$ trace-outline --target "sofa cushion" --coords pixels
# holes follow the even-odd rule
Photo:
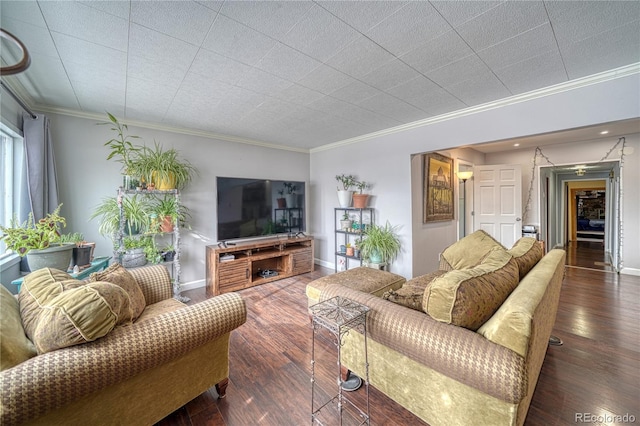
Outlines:
[[[471,268],[479,264],[484,257],[488,254],[490,250],[497,247],[504,248],[500,243],[483,230],[479,230],[459,240],[444,250],[441,256],[439,269],[447,271]]]
[[[406,282],[400,289],[387,291],[382,296],[382,298],[403,306],[420,311],[423,311],[423,300],[426,287],[430,284],[432,280],[446,273],[446,271],[438,270],[412,279]]]
[[[143,293],[135,278],[120,263],[114,263],[103,271],[92,273],[89,278],[90,283],[91,282],[105,281],[122,287],[129,295],[131,299],[131,306],[133,310],[133,319],[134,321],[141,315],[144,310],[146,305],[146,301]]]
[[[43,306],[64,291],[84,285],[82,281],[73,279],[70,275],[63,271],[51,268],[42,268],[27,275],[24,279],[18,297],[22,322],[25,332],[29,339],[33,340],[33,333],[35,328]]]
[[[495,247],[485,257],[478,266],[468,269],[450,271],[432,281],[425,290],[423,303],[424,311],[433,318],[439,321],[467,328],[475,331],[491,317],[517,285],[519,281],[518,268],[515,260],[507,251],[500,247]]]
[[[518,240],[508,252],[513,256],[517,263],[519,268],[519,276],[521,280],[538,262],[544,255],[542,247],[535,238],[529,237],[523,237]]]
[[[7,369],[19,364],[36,355],[36,351],[34,345],[26,336],[21,320],[18,300],[2,285],[0,285],[0,312],[2,317],[0,323],[0,371]]]
[[[132,310],[129,296],[125,290],[117,285],[106,282],[93,282],[61,293],[43,305],[35,328],[33,342],[39,354],[95,340],[108,334],[116,325],[130,323],[132,318]]]

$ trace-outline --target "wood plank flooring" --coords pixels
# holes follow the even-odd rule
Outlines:
[[[576,415],[632,415],[640,423],[640,278],[603,271],[567,267],[554,334],[564,341],[563,345],[549,347],[525,425],[563,425],[576,424]],[[307,314],[305,286],[309,282],[334,271],[317,266],[314,272],[241,291],[249,309],[247,323],[232,333],[230,353],[230,380],[225,399],[219,400],[214,387],[159,422],[159,426],[182,425],[234,426],[257,425],[310,425],[310,385],[311,331]],[[425,425],[422,421],[371,386],[371,425]],[[320,337],[316,342],[316,376],[321,389],[326,393],[334,391],[336,384],[335,347],[329,338]],[[184,292],[195,303],[206,298],[204,288]],[[361,389],[354,395],[362,402],[364,393]],[[604,421],[595,424],[617,424]]]

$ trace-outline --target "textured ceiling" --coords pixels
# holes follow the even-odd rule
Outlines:
[[[102,114],[107,110],[122,119],[155,123],[304,149],[308,149],[551,86],[640,61],[640,2],[634,1],[292,1],[0,1],[1,27],[21,38],[32,55],[32,65],[25,73],[4,79],[28,94],[27,102],[34,106]],[[6,63],[14,63],[13,50],[3,41],[1,56]]]

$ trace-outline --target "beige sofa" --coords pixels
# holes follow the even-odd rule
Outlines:
[[[239,294],[229,293],[189,306],[172,298],[172,287],[169,275],[164,265],[130,270],[141,289],[146,303],[143,313],[134,323],[116,327],[105,336],[93,341],[36,355],[33,343],[26,338],[21,322],[19,301],[2,286],[0,293],[2,305],[2,353],[0,424],[5,425],[27,424],[38,425],[66,424],[71,425],[109,424],[126,425],[153,424],[215,385],[220,396],[224,397],[229,371],[228,349],[230,332],[246,321],[246,307]]]
[[[536,262],[529,261],[531,269],[516,279],[517,285],[491,316],[476,330],[453,324],[445,318],[456,309],[441,314],[435,313],[436,319],[415,307],[411,308],[397,303],[400,296],[412,299],[401,290],[419,286],[424,277],[418,277],[408,281],[400,290],[384,294],[389,300],[342,285],[328,285],[320,296],[320,300],[342,296],[369,306],[371,310],[367,317],[369,376],[372,385],[431,425],[523,425],[548,346],[548,342],[555,319],[564,272],[565,252],[556,248]],[[480,277],[488,287],[497,283],[485,269],[478,274],[476,264],[486,257],[493,240],[482,233],[470,236],[471,244],[458,243],[449,249],[455,261],[442,260],[440,273],[428,275],[427,281],[444,280],[447,275],[463,275]],[[347,333],[341,352],[343,364],[362,378],[365,373],[363,336],[359,333]],[[422,287],[424,303],[434,303],[439,291],[446,293],[446,289],[430,290],[428,284]],[[523,272],[521,267],[514,269],[503,268],[499,273],[506,274]],[[411,306],[414,301],[410,300],[405,304]]]

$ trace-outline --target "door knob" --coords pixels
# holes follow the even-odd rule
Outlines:
[[[521,221],[522,220],[519,216],[518,218],[517,216],[516,221]]]

